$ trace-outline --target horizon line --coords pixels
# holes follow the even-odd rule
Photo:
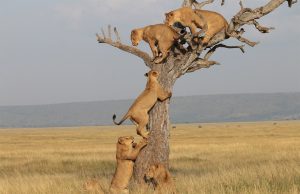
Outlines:
[[[135,98],[127,98],[123,99],[112,99],[98,100],[80,101],[61,102],[53,103],[35,104],[20,104],[2,105],[0,103],[0,107],[2,108],[7,107],[13,107],[38,106],[43,106],[58,105],[65,104],[84,103],[102,102],[113,101],[121,101],[132,100]],[[173,98],[189,97],[202,96],[212,96],[231,95],[245,95],[264,94],[295,94],[300,93],[300,91],[296,91],[292,92],[258,92],[240,93],[224,93],[206,94],[202,94],[196,95],[198,94],[192,95],[185,95],[187,96],[181,95],[177,96],[173,96]]]

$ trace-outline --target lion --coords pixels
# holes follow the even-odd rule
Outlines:
[[[147,144],[147,140],[143,138],[138,144],[134,143],[134,137],[130,136],[119,137],[117,144],[116,158],[117,160],[117,167],[115,173],[111,182],[110,190],[110,194],[127,194],[129,193],[128,186],[130,180],[132,176],[133,172],[134,161],[135,161],[141,149],[145,147]]]
[[[178,9],[165,14],[166,18],[165,23],[169,26],[173,26],[174,23],[178,22],[182,24],[184,26],[189,28],[193,36],[196,37],[203,33],[205,34],[203,39],[202,42],[203,45],[206,45],[212,37],[213,37],[218,33],[223,30],[225,30],[226,36],[227,34],[228,23],[226,20],[222,15],[216,12],[205,10],[197,10],[199,9],[194,10],[191,8],[187,7],[183,7],[183,8]],[[198,28],[202,29],[198,32],[197,33],[197,28]]]
[[[167,91],[162,88],[157,79],[159,75],[160,74],[156,71],[152,70],[145,74],[148,78],[147,84],[145,89],[138,97],[131,106],[128,111],[125,115],[121,120],[120,122],[115,122],[116,116],[117,115],[113,114],[113,120],[114,124],[119,125],[123,123],[126,119],[130,118],[131,121],[137,126],[136,131],[137,129],[137,134],[143,137],[144,138],[148,138],[149,133],[146,129],[146,127],[149,121],[149,117],[148,113],[150,109],[154,106],[158,99],[162,101],[163,101],[172,96],[172,93]]]
[[[174,44],[176,45],[181,36],[181,34],[177,33],[174,29],[164,24],[158,24],[154,25],[150,25],[145,27],[132,30],[131,35],[131,41],[133,46],[137,46],[141,40],[143,40],[148,43],[153,54],[153,61],[156,63],[161,63],[168,55],[170,50]],[[182,35],[186,31],[181,31]]]
[[[100,194],[104,194],[104,192],[99,180],[95,179],[91,179],[89,180],[83,184],[83,186],[84,190],[90,192]]]
[[[151,165],[147,170],[145,177],[146,182],[149,182],[153,184],[155,191],[158,191],[158,193],[170,193],[175,194],[176,192],[176,191],[173,180],[170,173],[166,167],[162,164],[161,163],[159,164]]]

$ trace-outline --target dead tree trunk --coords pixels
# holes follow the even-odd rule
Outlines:
[[[221,32],[214,36],[205,48],[200,45],[196,45],[192,43],[191,38],[189,34],[184,37],[190,45],[185,52],[170,52],[169,56],[164,64],[155,64],[151,61],[151,57],[146,53],[134,47],[122,44],[116,28],[114,28],[116,39],[116,41],[113,41],[111,36],[112,32],[111,27],[108,25],[108,38],[102,29],[102,36],[96,34],[98,43],[105,43],[137,56],[141,58],[150,69],[160,71],[159,83],[167,90],[172,91],[174,85],[177,79],[186,73],[190,73],[203,68],[208,68],[213,65],[218,64],[218,62],[209,60],[210,58],[218,48],[237,48],[244,52],[244,45],[236,46],[228,46],[220,43],[229,37],[234,38],[252,47],[256,45],[258,42],[253,42],[243,37],[244,30],[241,26],[248,25],[253,25],[260,33],[268,33],[272,28],[264,27],[259,24],[257,20],[271,12],[285,2],[290,6],[298,1],[291,0],[270,0],[266,5],[255,9],[244,8],[240,1],[241,10],[230,20],[227,32]],[[163,102],[157,102],[156,104],[150,112],[150,134],[147,146],[140,153],[135,163],[134,172],[135,181],[143,184],[145,171],[151,164],[160,163],[164,163],[167,167],[169,164],[169,146],[170,126],[169,109],[170,99]],[[195,0],[184,0],[182,6],[193,6],[198,9],[200,9],[207,4],[215,2],[213,0],[209,0],[199,3]],[[221,5],[225,4],[225,0],[221,0]]]
[[[139,182],[143,180],[144,173],[147,168],[152,164],[159,163],[164,163],[168,166],[169,158],[169,140],[170,132],[169,128],[170,126],[169,109],[170,99],[163,102],[157,102],[150,112],[150,134],[148,142],[147,149],[143,149],[140,153],[138,158],[135,163],[134,174],[135,179]],[[172,55],[165,64],[156,65],[153,69],[160,71],[160,77],[159,81],[162,86],[169,91],[172,91],[174,85],[177,78],[172,70],[172,66],[175,58]]]

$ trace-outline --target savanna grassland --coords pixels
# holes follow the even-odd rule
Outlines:
[[[300,121],[285,122],[235,123],[205,124],[177,125],[171,129],[170,143],[171,148],[170,163],[170,170],[176,181],[178,194],[221,193],[300,193]],[[107,127],[54,128],[40,129],[0,129],[0,194],[77,194],[86,193],[82,186],[85,181],[92,178],[99,179],[102,187],[107,190],[115,168],[115,144],[118,136],[127,135],[133,135],[137,137],[133,126]],[[133,194],[140,193],[131,183],[130,188]]]

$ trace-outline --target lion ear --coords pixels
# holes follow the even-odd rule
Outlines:
[[[124,140],[121,136],[118,140],[119,145],[120,144],[124,144]]]
[[[153,75],[151,76],[158,77],[159,73],[157,71],[153,71],[152,74]]]
[[[135,29],[133,30],[132,30],[131,34],[134,35],[138,34],[137,33],[137,30]]]

